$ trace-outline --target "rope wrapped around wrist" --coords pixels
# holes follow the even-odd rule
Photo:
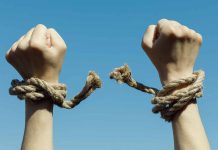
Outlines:
[[[36,78],[32,77],[32,78],[22,81],[16,80],[12,80],[11,85],[9,89],[9,94],[11,95],[15,95],[21,100],[29,100],[34,102],[47,99],[51,100],[53,103],[60,107],[68,109],[74,108],[76,106],[82,101],[88,97],[96,88],[100,88],[102,84],[102,83],[99,77],[95,72],[91,71],[90,71],[87,78],[85,85],[79,94],[78,94],[71,100],[65,100],[66,95],[67,93],[66,89],[66,85],[62,84],[58,84],[52,85],[43,80]]]
[[[159,90],[158,89],[146,86],[134,80],[131,74],[131,72],[127,64],[125,65],[114,69],[114,71],[110,73],[110,77],[111,79],[115,79],[118,83],[125,83],[129,85],[129,86],[146,93],[153,94],[155,98],[152,98],[151,102],[154,106],[152,110],[152,112],[161,114],[161,117],[167,121],[172,121],[173,118],[175,114],[179,111],[183,109],[189,104],[195,101],[195,99],[201,97],[203,94],[202,90],[203,88],[203,82],[205,75],[204,71],[200,70],[196,72],[195,72],[189,77],[173,81],[168,83],[167,85],[163,86],[163,89]]]

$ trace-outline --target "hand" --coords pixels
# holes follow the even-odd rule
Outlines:
[[[142,43],[142,47],[155,66],[158,71],[162,84],[165,84],[170,81],[189,76],[193,73],[193,67],[200,47],[202,42],[202,38],[200,34],[195,32],[195,31],[186,27],[175,21],[165,19],[161,19],[157,25],[150,25],[144,35]]]
[[[51,83],[55,83],[58,82],[59,75],[62,65],[66,49],[66,45],[64,41],[57,32],[53,29],[48,29],[43,25],[40,24],[30,30],[27,34],[21,37],[18,41],[14,43],[7,53],[6,56],[7,61],[17,70],[24,79],[27,79],[31,77],[36,77],[44,80]]]

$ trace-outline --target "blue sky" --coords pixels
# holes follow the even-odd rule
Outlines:
[[[169,0],[162,1],[160,0],[153,1],[139,0],[109,0],[111,1],[97,0],[88,1],[82,0],[31,0],[1,0],[0,7],[0,66],[1,78],[0,91],[1,97],[0,120],[0,149],[9,150],[19,149],[21,144],[24,125],[24,102],[18,101],[16,97],[9,96],[8,91],[11,79],[20,78],[16,71],[7,63],[4,57],[7,50],[20,36],[24,34],[32,27],[40,23],[56,29],[64,39],[67,44],[68,48],[63,67],[60,77],[60,81],[68,85],[68,98],[74,96],[84,85],[85,79],[89,70],[95,70],[100,76],[103,81],[103,88],[98,90],[85,101],[73,110],[66,110],[55,107],[54,112],[54,137],[55,149],[68,150],[140,150],[173,149],[173,142],[171,124],[164,122],[158,115],[152,114],[150,100],[151,96],[132,89],[125,85],[119,85],[108,78],[109,72],[115,67],[128,63],[132,70],[134,77],[138,80],[149,85],[156,87],[161,87],[157,73],[148,58],[144,53],[140,46],[142,36],[146,28],[150,24],[156,24],[159,19],[163,18],[174,19],[200,32],[203,36],[203,43],[195,68],[206,70],[206,77],[204,89],[204,96],[199,101],[200,112],[211,144],[212,149],[218,149],[218,116],[218,101],[216,97],[218,97],[217,87],[218,81],[217,61],[218,55],[218,28],[218,18],[217,20],[218,1],[214,0],[185,0],[181,1]]]

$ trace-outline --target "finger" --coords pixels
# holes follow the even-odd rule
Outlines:
[[[18,46],[18,45],[20,42],[24,37],[24,36],[21,37],[17,40],[19,41],[16,41],[6,53],[6,59],[9,60],[10,55],[15,52]]]
[[[15,42],[12,46],[10,50],[13,51],[15,51],[17,48],[20,42],[23,40],[24,36],[23,36],[19,38],[18,41]]]
[[[192,29],[190,29],[189,32],[191,39],[195,40],[196,41],[201,45],[202,43],[202,36],[194,30]]]
[[[148,50],[152,48],[155,40],[156,38],[156,25],[150,25],[147,29],[144,35],[142,43],[142,47],[146,50]]]
[[[22,39],[29,42],[31,38],[33,32],[35,28],[31,28],[24,37],[24,39]]]
[[[178,27],[178,28],[182,26],[180,23],[174,20],[172,20],[168,21],[176,27]]]
[[[159,38],[161,39],[163,37],[177,37],[181,38],[179,37],[184,37],[186,33],[184,31],[183,33],[183,28],[181,24],[179,22],[171,20],[163,19],[162,19],[158,22],[157,27],[157,31],[158,31],[160,35]]]
[[[161,33],[162,30],[166,25],[167,24],[169,23],[169,20],[165,19],[162,19],[158,21],[157,26],[158,29]]]
[[[50,36],[50,38],[51,46],[61,50],[66,50],[66,45],[64,41],[61,37],[56,31],[55,29],[51,28],[47,30],[49,31],[48,32]]]
[[[189,33],[191,38],[195,38],[197,36],[195,31],[193,29],[189,29]]]
[[[201,45],[203,41],[202,35],[196,32],[196,35],[198,40]]]
[[[18,48],[21,50],[25,50],[29,47],[29,43],[33,32],[34,30],[34,28],[32,28],[32,30],[31,28],[20,42],[19,41]]]
[[[32,34],[30,41],[30,46],[34,48],[42,48],[47,47],[46,42],[47,34],[47,30],[46,26],[45,26],[41,24],[40,24],[36,26]]]

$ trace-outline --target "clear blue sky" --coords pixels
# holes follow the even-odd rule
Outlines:
[[[39,23],[45,24],[46,26],[55,28],[66,41],[68,48],[60,78],[60,81],[68,85],[68,98],[74,96],[82,87],[89,70],[94,70],[99,73],[103,82],[103,88],[97,91],[89,98],[73,110],[66,110],[55,107],[54,112],[54,136],[55,150],[142,150],[146,149],[151,150],[165,150],[173,149],[173,140],[172,136],[171,125],[163,121],[158,115],[152,114],[150,100],[151,96],[132,89],[125,85],[119,85],[108,78],[109,71],[127,62],[131,68],[136,79],[151,86],[160,87],[160,83],[155,69],[140,47],[141,39],[144,31],[149,24],[156,24],[159,19],[163,18],[174,19],[198,31],[203,35],[204,41],[195,68],[206,70],[206,78],[204,90],[204,97],[199,100],[199,104],[201,115],[213,150],[218,149],[218,94],[217,90],[218,78],[217,64],[218,56],[218,20],[217,16],[218,12],[218,1],[189,0],[178,1],[172,0],[155,0],[150,1],[142,0],[93,0],[89,1],[81,0],[1,0],[0,5],[0,80],[1,109],[0,107],[0,150],[14,150],[19,149],[21,144],[24,125],[24,102],[18,101],[16,97],[12,97],[7,94],[11,79],[20,77],[16,72],[6,61],[4,57],[5,53],[12,43],[25,33],[32,27]]]

